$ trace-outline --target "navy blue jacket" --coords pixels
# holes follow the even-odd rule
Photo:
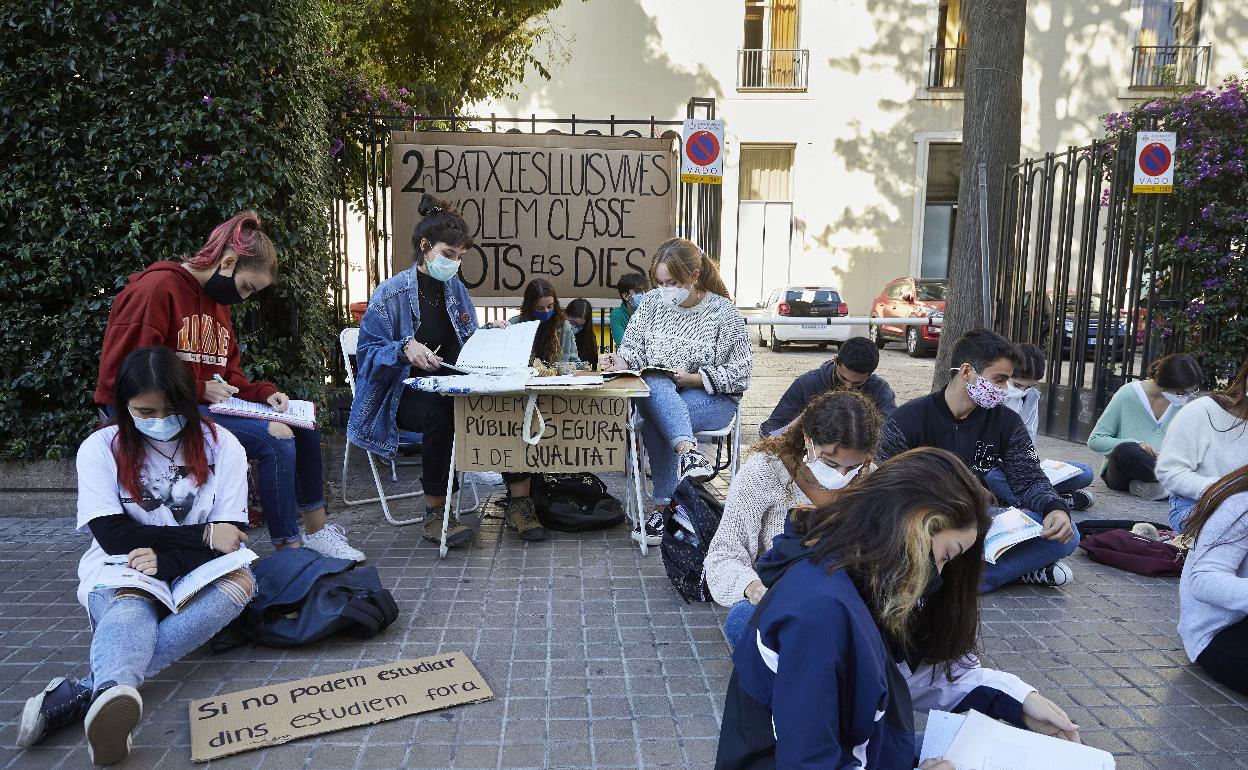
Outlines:
[[[802,374],[791,384],[775,407],[769,418],[760,427],[761,438],[766,438],[774,432],[782,430],[790,424],[812,400],[824,393],[838,388],[834,374],[835,356],[816,369]],[[896,408],[894,392],[884,379],[872,373],[858,389],[872,401],[886,419]]]
[[[799,770],[857,768],[911,770],[917,757],[912,711],[936,708],[957,712],[972,708],[1022,726],[1021,702],[1034,689],[1012,675],[983,668],[971,656],[954,666],[951,678],[942,667],[896,660],[848,574],[841,569],[829,574],[824,565],[811,562],[809,550],[796,538],[781,534],[756,566],[763,584],[770,585],[733,657],[735,669],[727,693],[715,770]]]

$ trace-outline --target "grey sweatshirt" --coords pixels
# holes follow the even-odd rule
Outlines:
[[[1189,658],[1194,662],[1217,633],[1248,616],[1248,517],[1248,493],[1240,493],[1227,499],[1206,522],[1185,562],[1180,582],[1180,613],[1178,630]]]

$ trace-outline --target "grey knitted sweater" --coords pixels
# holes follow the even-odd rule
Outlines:
[[[655,366],[684,371],[702,371],[707,393],[742,394],[750,385],[752,369],[752,351],[744,320],[733,304],[722,296],[707,292],[702,301],[689,309],[666,303],[654,297],[646,297],[631,319],[618,353],[633,368]]]

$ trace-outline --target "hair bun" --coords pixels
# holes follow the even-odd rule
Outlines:
[[[425,217],[438,213],[453,215],[459,215],[458,209],[448,201],[436,197],[426,192],[422,197],[417,207],[418,213]]]

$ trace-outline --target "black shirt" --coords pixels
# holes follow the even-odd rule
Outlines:
[[[448,363],[455,363],[461,346],[446,305],[446,283],[437,280],[417,270],[419,311],[419,324],[413,335],[416,341],[437,352],[438,356]],[[418,372],[414,376],[428,376],[429,372]]]

